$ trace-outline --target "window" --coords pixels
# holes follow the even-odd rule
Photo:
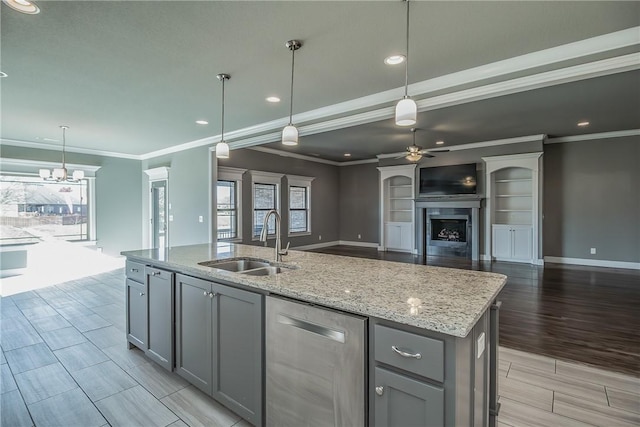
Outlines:
[[[311,183],[314,178],[301,176],[287,175],[289,187],[289,235],[293,235],[310,234],[311,230],[310,211],[310,199]]]
[[[253,195],[252,199],[253,207],[253,217],[252,236],[253,240],[258,239],[262,231],[264,220],[268,211],[274,209],[278,210],[280,197],[279,192],[281,179],[283,175],[256,171],[251,172],[252,177]],[[272,236],[275,235],[275,218],[272,216],[269,221],[268,226],[268,235]]]
[[[238,223],[237,206],[237,185],[236,181],[217,180],[217,235],[218,239],[234,239],[238,237],[237,228]]]
[[[242,236],[241,227],[241,199],[242,177],[246,170],[242,169],[220,166],[218,169],[218,176],[216,192],[217,216],[216,228],[217,232],[217,238],[220,240],[240,240]]]

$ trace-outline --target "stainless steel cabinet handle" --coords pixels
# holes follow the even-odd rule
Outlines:
[[[203,291],[203,295],[206,296],[210,295],[209,294],[207,291]]]
[[[139,293],[140,296],[144,296],[146,294],[142,292]]]
[[[214,298],[216,295],[216,294],[212,292],[208,292],[210,293],[208,294],[210,298]]]
[[[421,359],[422,357],[423,356],[419,353],[412,354],[410,353],[405,352],[401,350],[397,347],[396,346],[392,346],[392,350],[401,356],[409,358]]]
[[[131,272],[137,273],[139,270],[136,268],[131,268]]]
[[[157,276],[161,275],[161,272],[157,271],[152,273],[153,276]]]
[[[377,395],[382,396],[384,392],[384,387],[382,386],[378,386],[374,388]]]

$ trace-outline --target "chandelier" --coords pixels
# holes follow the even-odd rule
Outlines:
[[[69,176],[66,168],[65,156],[66,136],[66,130],[70,127],[63,125],[59,127],[62,129],[63,137],[62,162],[62,168],[54,168],[52,172],[48,169],[39,169],[39,176],[43,179],[49,181],[53,181],[60,182],[64,181],[73,182],[78,182],[84,178],[84,171],[80,170],[73,171],[73,175]]]

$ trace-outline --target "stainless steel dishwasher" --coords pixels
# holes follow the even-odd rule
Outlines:
[[[365,426],[365,341],[366,318],[273,297],[266,297],[266,425],[276,427],[329,426]]]

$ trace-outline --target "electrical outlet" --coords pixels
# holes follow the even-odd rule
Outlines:
[[[322,236],[320,234],[318,237],[319,240],[322,240]]]
[[[596,254],[596,248],[590,248],[590,254]]]
[[[358,234],[357,237],[359,239],[361,239],[361,234]]]
[[[199,216],[198,219],[199,222],[202,223],[203,223],[203,216]]]
[[[173,215],[169,215],[169,221],[172,222],[173,220]]]

